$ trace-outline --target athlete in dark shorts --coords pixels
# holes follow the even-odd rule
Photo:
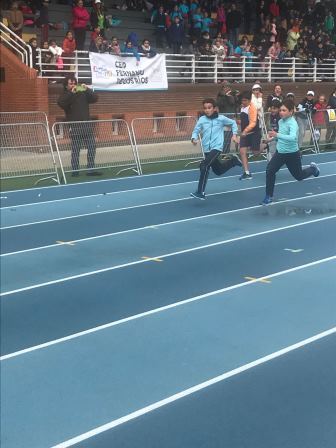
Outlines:
[[[254,152],[260,152],[261,136],[261,129],[259,123],[257,111],[256,107],[251,102],[251,92],[244,92],[241,97],[242,102],[242,106],[240,115],[241,125],[240,150],[241,159],[244,171],[239,180],[252,179],[252,176],[249,170],[248,159],[247,153],[249,148]]]

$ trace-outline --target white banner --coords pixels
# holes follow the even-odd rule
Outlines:
[[[92,87],[97,90],[113,90],[118,91],[154,90],[161,90],[168,89],[168,85],[165,60],[165,54],[157,55],[153,58],[141,57],[139,63],[134,56],[118,56],[107,54],[102,54],[89,52],[92,77]]]

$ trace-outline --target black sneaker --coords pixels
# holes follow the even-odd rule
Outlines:
[[[311,161],[310,165],[313,170],[313,175],[314,177],[318,177],[320,173],[320,169],[318,167],[316,163],[312,162]]]
[[[236,155],[232,155],[233,166],[237,166],[242,167],[242,164],[238,156]]]
[[[88,176],[101,176],[102,174],[101,172],[97,171],[89,171],[85,174]]]
[[[245,172],[240,176],[239,180],[251,180],[252,178],[252,177],[251,173],[247,173]]]
[[[190,193],[190,196],[197,199],[201,200],[205,200],[205,195],[204,193],[194,192],[195,193]]]

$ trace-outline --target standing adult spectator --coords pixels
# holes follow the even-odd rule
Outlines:
[[[240,26],[242,22],[242,17],[241,13],[237,10],[235,3],[233,3],[230,10],[227,15],[227,26],[229,34],[229,38],[235,48],[237,44],[238,43],[239,31]]]
[[[336,121],[330,121],[329,117],[328,115],[327,125],[326,142],[331,145],[332,144],[336,141]],[[335,114],[336,114],[336,87],[330,96],[328,102],[328,108],[333,109]],[[335,149],[334,145],[329,148],[330,149]]]
[[[246,34],[250,34],[251,27],[251,23],[252,7],[251,0],[245,0],[243,7],[244,28],[244,33]]]
[[[21,38],[22,36],[22,31],[24,20],[22,11],[19,9],[19,5],[18,2],[14,1],[11,6],[8,17],[8,26],[10,30],[14,32],[17,36]]]
[[[272,0],[269,7],[269,11],[272,16],[276,18],[280,16],[280,10],[279,6],[277,2],[277,0]]]
[[[93,6],[93,9],[91,13],[90,18],[91,27],[94,29],[98,27],[99,27],[100,31],[100,36],[105,37],[104,31],[107,27],[107,22],[104,10],[102,5],[101,0],[95,0],[95,2]]]
[[[183,24],[180,23],[180,20],[178,16],[175,16],[174,21],[169,30],[170,36],[170,41],[172,45],[172,49],[174,54],[181,54],[182,44],[184,35],[184,31]]]
[[[159,11],[154,12],[152,18],[152,22],[155,27],[156,43],[157,48],[163,49],[166,42],[165,43],[166,38],[166,18],[167,14],[165,13],[164,8],[163,6],[160,6],[158,10]]]
[[[325,29],[329,35],[333,35],[332,34],[335,28],[335,21],[333,16],[332,11],[329,11],[324,23]]]
[[[226,33],[227,29],[226,28],[226,15],[223,3],[221,3],[218,5],[217,12],[217,32]]]
[[[42,5],[40,9],[40,14],[37,22],[40,27],[41,25],[41,41],[42,43],[49,40],[49,0],[42,0]]]
[[[305,133],[308,126],[308,115],[306,114],[311,114],[314,107],[314,98],[315,92],[309,89],[306,96],[298,105],[298,112],[296,116],[297,121],[299,129],[298,144],[300,149],[303,144]]]
[[[72,176],[79,176],[79,161],[80,151],[83,147],[87,149],[87,175],[95,176],[102,174],[94,170],[95,163],[96,147],[92,123],[88,122],[90,120],[89,105],[96,102],[98,98],[96,94],[84,84],[78,86],[77,79],[72,75],[68,75],[64,81],[64,91],[60,96],[58,100],[58,104],[65,112],[67,121],[74,122],[87,122],[85,123],[71,123],[70,131],[71,145],[71,156]]]
[[[326,123],[327,111],[326,113],[327,105],[327,100],[325,95],[320,95],[318,100],[315,104],[313,109],[315,112],[312,116],[313,123],[315,132],[316,132],[315,136],[319,139],[321,138],[321,134],[322,130],[326,128]],[[312,144],[312,140],[311,138],[311,142]]]
[[[77,48],[77,50],[84,50],[84,46],[87,26],[90,19],[90,15],[86,8],[84,7],[83,0],[77,0],[76,5],[72,10],[73,18],[72,26],[74,31]]]
[[[240,102],[239,91],[231,89],[231,88],[225,80],[221,88],[217,95],[216,102],[218,110],[220,114],[224,114],[231,119],[236,119],[238,109]],[[227,129],[229,130],[224,130],[224,142],[223,153],[228,153],[230,150],[231,141],[232,137],[232,129]]]
[[[297,47],[297,43],[300,37],[299,28],[297,25],[293,25],[291,29],[288,31],[287,36],[287,50],[291,51],[291,52],[293,56]]]

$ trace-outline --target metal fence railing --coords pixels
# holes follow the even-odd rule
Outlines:
[[[1,173],[1,179],[7,179],[17,177],[38,176],[39,178],[36,183],[47,179],[51,179],[59,184],[60,178],[57,167],[56,160],[51,141],[48,126],[44,123],[35,123],[22,123],[0,124],[0,151]],[[61,158],[57,152],[58,165],[61,171],[63,171]]]
[[[25,65],[32,67],[32,52],[31,47],[27,44],[18,36],[3,23],[0,20],[0,41],[14,53],[18,56]]]
[[[126,121],[120,119],[77,122],[56,122],[52,127],[52,139],[46,122],[23,122],[27,117],[34,118],[34,112],[25,113],[3,113],[0,128],[0,149],[1,179],[6,179],[31,176],[38,176],[37,182],[50,178],[59,183],[63,180],[67,182],[66,176],[71,172],[75,175],[82,171],[92,175],[98,170],[109,169],[112,176],[125,172],[132,172],[139,175],[157,165],[162,169],[182,169],[203,159],[204,155],[202,145],[192,145],[190,141],[191,135],[197,120],[196,116],[179,115],[166,117],[139,118],[133,119],[130,128]],[[301,150],[317,153],[324,149],[336,150],[336,110],[327,109],[313,113],[299,112],[295,114],[299,127],[299,142]],[[232,133],[230,127],[224,127],[224,153],[239,153],[238,145],[231,141]],[[266,139],[268,131],[272,129],[271,113],[265,111],[262,122],[262,136]],[[262,141],[260,154],[269,159],[269,154],[266,143]],[[224,114],[229,118],[236,120],[239,128],[239,114]],[[47,119],[43,113],[36,112],[36,119]],[[275,152],[276,141],[268,146]]]
[[[0,112],[0,124],[4,124],[27,123],[44,123],[49,130],[48,118],[45,112],[37,111],[21,111],[19,112]]]
[[[139,160],[140,171],[142,174],[142,167],[148,164],[173,162],[182,161],[189,163],[203,158],[203,152],[201,146],[193,146],[190,142],[191,134],[196,122],[196,117],[192,116],[177,116],[171,117],[137,118],[132,120],[131,127],[136,152]]]
[[[240,57],[230,56],[223,60],[216,55],[198,56],[187,54],[180,55],[174,54],[166,54],[166,65],[168,81],[193,83],[200,82],[215,83],[224,80],[243,82],[253,82],[256,78],[266,82],[281,81],[336,81],[336,60],[331,59],[320,62],[315,59],[309,63],[296,58],[286,58],[281,61],[273,61],[268,56],[263,60],[253,57],[244,56]],[[38,50],[38,64],[40,76],[56,80],[61,79],[68,73],[74,73],[77,78],[88,83],[91,79],[91,71],[88,51],[76,51],[73,56],[62,56],[63,65],[57,65],[56,61],[45,60],[48,50]]]
[[[131,170],[139,174],[140,170],[137,156],[135,152],[129,127],[125,120],[118,119],[112,120],[104,120],[73,122],[56,122],[52,128],[52,132],[55,145],[61,157],[65,173],[71,172],[76,176],[81,171],[85,171],[92,175],[96,174],[98,169],[103,169],[107,168],[114,169],[115,174],[119,174],[126,170]]]

